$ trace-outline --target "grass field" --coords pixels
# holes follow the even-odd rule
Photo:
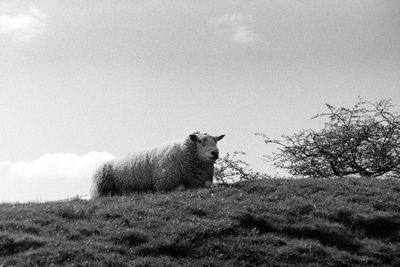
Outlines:
[[[179,192],[139,194],[127,197],[105,198],[93,201],[79,200],[56,202],[0,205],[0,266],[60,266],[251,266],[400,266],[400,180],[389,180],[348,178],[332,180],[322,179],[272,179],[241,183],[228,187],[220,187]]]

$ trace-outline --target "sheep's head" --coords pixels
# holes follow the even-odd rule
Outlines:
[[[202,133],[196,132],[189,135],[190,140],[196,144],[197,151],[200,161],[213,163],[218,159],[219,155],[219,151],[217,147],[217,142],[222,139],[225,135],[213,136],[206,133]]]

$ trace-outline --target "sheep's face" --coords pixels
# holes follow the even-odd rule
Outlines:
[[[225,135],[216,136],[212,136],[208,134],[204,133],[197,133],[197,132],[190,135],[189,136],[192,141],[196,144],[198,156],[200,160],[200,161],[213,163],[218,159],[219,155],[219,151],[217,147],[217,142],[222,139]]]

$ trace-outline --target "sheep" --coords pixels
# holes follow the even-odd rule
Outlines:
[[[184,190],[186,188],[210,187],[212,185],[214,170],[214,164],[219,156],[219,151],[217,147],[217,142],[221,140],[225,135],[213,136],[206,133],[193,132],[181,141],[170,142],[155,148],[134,153],[121,160],[116,160],[105,163],[97,169],[93,176],[91,191],[91,197],[94,198],[104,196],[125,195],[135,192]]]

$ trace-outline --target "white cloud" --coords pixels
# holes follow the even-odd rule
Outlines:
[[[70,153],[60,153],[46,154],[43,156],[30,162],[16,162],[9,165],[8,170],[9,174],[13,176],[17,176],[25,178],[48,177],[54,178],[58,177],[67,178],[73,178],[91,175],[94,167],[105,160],[110,160],[114,158],[113,154],[102,152],[91,152],[82,156]]]
[[[68,153],[56,153],[44,155],[32,161],[28,162],[23,161],[13,162],[8,161],[0,162],[0,201],[24,201],[47,200],[56,200],[63,199],[77,195],[88,195],[92,174],[99,165],[104,162],[116,158],[112,154],[104,152],[92,152],[83,155],[79,155]]]
[[[31,8],[29,11],[16,15],[0,14],[0,35],[7,35],[11,36],[12,40],[19,42],[28,43],[33,40],[36,36],[44,31],[46,25],[45,22],[47,17],[44,13],[39,10],[35,8]]]
[[[220,17],[211,20],[211,24],[219,26],[223,26],[229,30],[231,35],[231,41],[236,44],[244,45],[248,45],[250,46],[255,44],[260,38],[258,34],[254,29],[254,21],[250,16],[246,16],[239,13],[235,13],[231,14],[226,14]]]
[[[231,14],[226,14],[220,17],[213,19],[216,24],[223,24],[234,25],[243,23],[243,22],[245,19],[244,15],[243,15],[239,13],[233,13]]]
[[[240,27],[235,28],[234,35],[233,33],[232,40],[233,42],[238,44],[251,45],[255,44],[259,37],[258,36],[255,32],[244,26],[240,26]]]
[[[10,161],[3,161],[5,162],[0,162],[0,170],[1,170],[7,167],[13,163]]]

